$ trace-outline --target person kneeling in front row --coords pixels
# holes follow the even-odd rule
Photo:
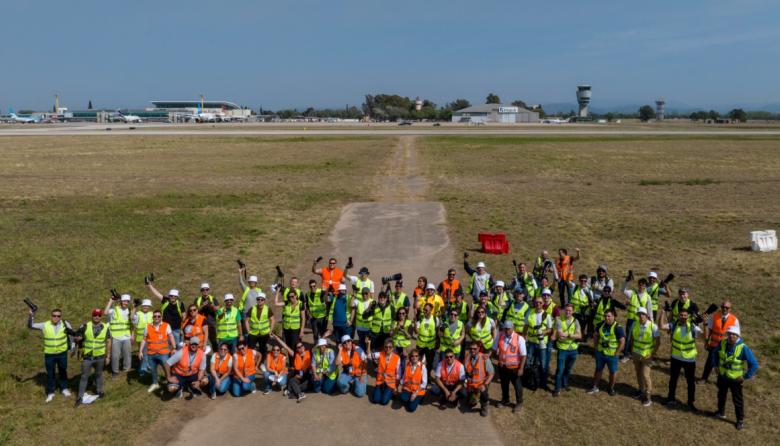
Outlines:
[[[208,385],[208,380],[206,376],[206,355],[203,349],[199,349],[200,341],[199,337],[192,337],[187,348],[183,348],[177,351],[168,359],[167,363],[170,368],[168,372],[168,390],[172,393],[177,393],[180,399],[185,388],[190,392],[188,399],[201,394],[200,387]]]

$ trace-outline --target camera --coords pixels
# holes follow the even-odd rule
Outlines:
[[[634,280],[634,277],[633,270],[629,270],[627,275],[625,280],[630,282]]]
[[[670,283],[675,277],[676,276],[672,273],[669,273],[664,279],[661,283],[664,285]]]
[[[381,279],[383,285],[387,284],[391,281],[398,281],[403,279],[402,273],[398,273],[391,275],[387,276],[383,276]]]
[[[237,259],[236,261],[239,267],[239,268],[243,269],[247,266],[246,265],[241,259]]]
[[[664,301],[664,306],[663,308],[665,312],[670,313],[671,313],[671,304],[668,302],[670,301]]]
[[[318,263],[322,261],[323,260],[323,256],[319,256],[315,259],[315,263]]]
[[[284,277],[284,273],[278,264],[275,268],[276,270],[278,278],[279,277]]]
[[[26,305],[34,312],[37,312],[38,308],[38,306],[32,302],[29,298],[24,298],[23,300]]]
[[[111,290],[110,288],[111,299],[115,301],[121,300],[120,299],[121,297],[117,290],[113,288]]]
[[[155,279],[154,274],[153,272],[146,276],[144,276],[144,284],[148,285],[154,282]]]
[[[133,301],[135,307],[140,307],[142,302],[141,299],[137,298],[136,297]]]
[[[468,252],[466,251],[464,251],[463,255],[464,259],[467,259],[469,256]]]
[[[353,260],[354,259],[350,256],[346,265],[345,266],[346,269],[350,269],[354,267]]]

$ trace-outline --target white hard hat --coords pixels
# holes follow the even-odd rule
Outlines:
[[[651,278],[658,278],[658,276],[657,272],[653,271],[651,271],[648,273],[648,277]]]
[[[171,289],[168,294],[168,296],[172,296],[179,297],[179,291],[176,289]]]
[[[229,293],[228,293],[224,295],[223,300],[225,301],[229,301],[227,300],[233,301],[234,299],[234,298],[233,294]]]
[[[432,283],[428,283],[426,287],[426,290],[436,290],[435,284],[434,286]]]
[[[249,276],[248,281],[251,282],[258,282],[258,280],[257,276],[253,275],[251,276]]]
[[[648,313],[646,308],[645,307],[641,307],[639,308],[638,308],[636,313],[639,314],[643,314],[647,315]]]
[[[210,289],[210,287],[208,283],[202,283],[200,287],[201,291],[203,289]]]
[[[265,293],[261,292],[259,292],[257,298],[258,299],[266,299],[266,297],[267,297]]]
[[[496,287],[505,287],[505,283],[501,280],[497,280],[495,284]]]
[[[484,262],[478,262],[476,266],[478,268],[486,268],[486,266]]]
[[[350,336],[345,334],[341,338],[341,343],[344,343],[348,341],[350,341],[353,339]]]
[[[347,289],[346,285],[344,284],[340,284],[338,290],[341,291],[346,291]]]
[[[736,336],[741,336],[740,329],[738,326],[734,325],[731,325],[727,330],[727,334],[731,334],[732,333],[738,335]]]
[[[150,299],[144,299],[141,305],[144,306],[151,306],[152,304]]]
[[[322,338],[320,338],[317,342],[316,346],[318,347],[322,346],[326,346],[327,344],[327,340]]]
[[[544,288],[541,293],[543,295],[547,295],[551,296],[552,294],[551,290],[548,288]]]
[[[129,302],[131,300],[131,296],[128,294],[122,294],[121,297],[121,301],[125,301]]]

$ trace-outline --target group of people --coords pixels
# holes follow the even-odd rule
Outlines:
[[[581,257],[579,248],[572,257],[563,248],[555,261],[543,250],[530,268],[524,263],[516,264],[516,273],[509,283],[494,278],[481,261],[473,269],[464,253],[465,282],[461,283],[454,268],[437,285],[422,276],[408,295],[400,275],[383,277],[381,286],[376,286],[367,267],[350,276],[351,260],[343,271],[332,257],[323,268],[315,259],[306,291],[295,276],[286,283],[281,273],[268,290],[275,302],[270,303],[256,276],[247,276],[245,264],[239,262],[239,294],[214,298],[208,283],[202,283],[199,295],[185,306],[176,288],[163,295],[155,286],[153,275],[144,279],[149,292],[161,305],[153,310],[151,298],[135,302],[129,294],[114,294],[104,309],[93,309],[90,321],[75,329],[62,319],[62,311],[53,309],[50,322],[36,323],[31,309],[28,327],[43,331],[45,364],[47,373],[46,402],[52,401],[57,387],[67,397],[67,351],[78,348],[83,364],[76,405],[89,403],[103,396],[103,368],[110,365],[112,375],[133,367],[133,345],[137,345],[138,373],[150,379],[149,393],[160,389],[159,372],[163,370],[168,391],[180,397],[206,394],[212,399],[229,392],[234,396],[256,393],[258,383],[264,395],[277,390],[301,403],[306,392],[366,395],[369,373],[376,377],[369,399],[374,404],[387,405],[394,397],[412,413],[430,392],[442,410],[463,404],[487,417],[489,384],[496,378],[501,384],[500,404],[519,412],[523,402],[523,385],[549,390],[554,398],[571,389],[568,381],[582,345],[592,344],[595,368],[590,394],[599,393],[603,368],[608,368],[607,393],[613,397],[620,363],[632,361],[639,385],[635,395],[645,407],[652,405],[652,368],[657,365],[662,330],[668,333],[671,352],[667,406],[677,406],[676,389],[682,371],[687,381],[687,407],[695,413],[697,338],[703,338],[707,356],[700,382],[706,382],[716,369],[718,394],[716,417],[724,418],[727,393],[731,391],[738,429],[744,428],[743,382],[754,377],[758,368],[756,357],[740,336],[740,325],[728,299],[702,313],[685,288],[679,288],[676,299],[660,304],[661,296],[672,297],[671,275],[660,282],[655,271],[636,281],[630,271],[617,294],[606,266],[600,265],[593,276],[574,275],[574,263]],[[556,351],[557,366],[549,389],[550,361]],[[94,369],[96,395],[85,393]],[[312,332],[311,349],[304,340],[307,324]],[[619,324],[618,310],[625,311],[625,325]],[[559,303],[552,301],[557,288]]]

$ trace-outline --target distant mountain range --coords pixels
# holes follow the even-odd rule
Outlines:
[[[780,113],[780,104],[726,104],[694,106],[689,104],[681,103],[667,102],[665,106],[667,114],[689,114],[696,111],[703,110],[707,111],[714,110],[724,114],[735,108],[741,108],[747,111],[765,111],[773,113]],[[655,103],[652,101],[642,104],[618,104],[612,105],[606,104],[592,103],[590,109],[593,113],[604,114],[609,112],[626,114],[637,113],[639,108],[643,105],[650,105],[655,109]],[[556,103],[543,103],[541,104],[547,114],[554,114],[567,113],[572,110],[577,111],[579,105],[575,102],[560,102]]]

